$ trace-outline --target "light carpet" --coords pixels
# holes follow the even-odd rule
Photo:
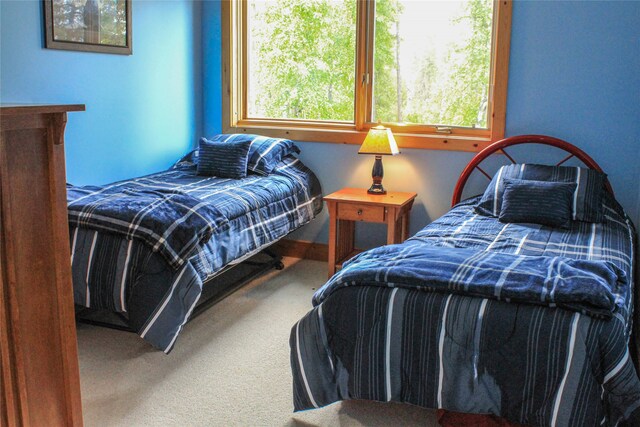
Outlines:
[[[326,281],[327,263],[285,259],[286,270],[267,274],[228,297],[186,325],[173,351],[168,355],[153,349],[135,334],[81,324],[78,327],[81,385],[84,421],[87,426],[277,426],[436,426],[435,412],[410,405],[361,401],[347,401],[319,409],[297,413],[292,412],[292,382],[289,361],[289,335],[291,326],[311,309],[311,294]]]

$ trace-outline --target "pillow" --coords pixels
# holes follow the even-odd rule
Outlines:
[[[300,149],[290,140],[266,137],[257,135],[245,134],[219,134],[208,139],[211,141],[234,141],[247,140],[251,142],[248,164],[248,170],[261,175],[268,175],[274,170],[276,166],[284,157],[300,153]],[[179,160],[172,168],[193,166],[198,164],[198,150],[196,149]]]
[[[201,137],[199,144],[199,159],[197,167],[197,175],[214,176],[225,178],[241,179],[247,176],[247,164],[250,141],[246,140],[216,141],[211,141]]]
[[[172,169],[176,169],[191,168],[198,165],[198,159],[199,151],[198,149],[194,149],[184,156],[177,161],[172,167]]]
[[[533,223],[562,228],[570,228],[572,216],[572,206],[573,196],[577,186],[577,183],[527,180],[519,180],[505,179],[499,218],[500,222],[519,223]]]
[[[480,215],[499,217],[504,189],[504,179],[512,179],[531,180],[553,182],[573,182],[577,184],[572,201],[572,219],[587,222],[603,222],[603,198],[606,175],[600,172],[590,169],[574,167],[551,166],[531,164],[513,164],[501,167],[493,178],[479,202],[475,207],[475,211]]]
[[[249,152],[248,170],[257,174],[264,175],[270,174],[279,162],[285,157],[294,153],[299,155],[300,149],[290,140],[286,139],[272,138],[255,135],[245,135],[253,138]]]

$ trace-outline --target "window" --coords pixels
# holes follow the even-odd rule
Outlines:
[[[473,0],[426,1],[404,0],[235,0],[223,2],[223,127],[225,132],[257,133],[300,140],[360,144],[370,127],[380,123],[392,128],[400,146],[475,151],[502,137],[504,132],[511,8],[511,1]]]

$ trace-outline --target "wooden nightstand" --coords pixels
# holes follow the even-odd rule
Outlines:
[[[329,239],[329,277],[335,273],[337,267],[341,267],[342,263],[356,254],[354,250],[354,242],[355,222],[360,221],[387,224],[387,244],[401,243],[408,237],[409,229],[409,214],[417,194],[402,192],[388,192],[384,195],[376,195],[368,194],[366,189],[345,188],[324,197],[327,204],[330,218]]]

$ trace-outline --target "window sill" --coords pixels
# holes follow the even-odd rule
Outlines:
[[[241,123],[236,126],[229,126],[224,129],[224,133],[239,133],[258,134],[272,137],[283,138],[299,141],[360,145],[366,136],[368,131],[357,131],[348,126],[333,129],[306,127],[295,127],[267,126],[263,124],[249,123]],[[474,152],[479,152],[493,142],[489,136],[452,135],[418,134],[394,132],[394,136],[399,147],[404,148]]]

